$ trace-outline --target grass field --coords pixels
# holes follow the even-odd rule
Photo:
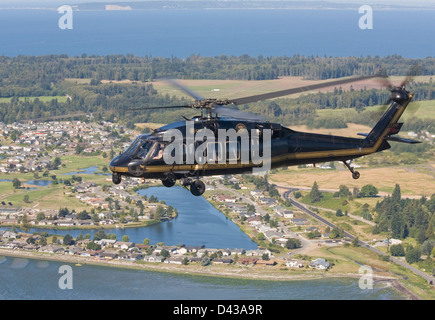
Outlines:
[[[426,101],[412,101],[408,106],[401,119],[405,121],[411,117],[416,117],[422,119],[435,119],[435,100],[430,100]],[[358,114],[356,110],[348,108],[350,109],[319,109],[316,111],[319,116],[336,117],[343,119],[355,118]],[[387,110],[382,106],[374,106],[370,107],[366,107],[367,111],[381,112]],[[374,122],[378,119],[374,118],[373,120]]]
[[[357,168],[362,176],[357,180],[352,179],[350,172],[347,169],[341,168],[334,170],[324,170],[316,168],[309,168],[301,169],[294,167],[284,170],[280,170],[276,173],[270,174],[270,181],[278,185],[285,186],[311,188],[315,181],[318,183],[320,189],[338,191],[340,185],[346,185],[351,191],[354,187],[361,189],[364,185],[371,184],[375,186],[380,192],[391,194],[394,189],[396,184],[400,184],[402,195],[411,197],[424,195],[429,197],[435,193],[435,168],[427,170],[427,166],[414,167],[394,166],[396,167]]]
[[[240,80],[177,80],[181,85],[185,86],[205,98],[235,98],[259,94],[293,88],[306,86],[321,83],[326,83],[338,79],[318,80],[305,80],[301,77],[280,77],[279,79],[269,80],[244,81]],[[351,86],[356,90],[365,88],[370,89],[374,88],[379,89],[384,89],[383,82],[379,79],[371,79],[347,84],[341,86],[343,90],[348,90]],[[164,94],[174,95],[178,97],[190,97],[179,89],[163,81],[156,81],[152,83],[154,87],[159,93]],[[323,88],[319,90],[308,91],[301,94],[307,94],[318,92],[332,92],[335,86]],[[432,76],[420,76],[413,78],[417,82],[429,82]],[[403,81],[404,77],[389,77],[391,83],[398,85]],[[298,97],[300,94],[294,94],[288,97]]]
[[[0,200],[8,202],[25,207],[36,207],[40,209],[57,209],[64,207],[73,208],[77,210],[84,210],[90,208],[81,202],[75,197],[68,194],[70,192],[69,188],[62,183],[56,185],[52,184],[48,186],[42,187],[32,190],[22,188],[18,189],[14,189],[11,181],[0,182]],[[72,175],[62,175],[65,173],[77,171],[88,167],[95,166],[101,170],[103,166],[108,167],[110,159],[105,159],[99,156],[90,157],[78,156],[65,156],[60,158],[62,162],[65,166],[57,170],[51,170],[48,178],[42,177],[42,173],[39,174],[42,180],[51,180],[51,175],[56,175],[58,179],[71,179]],[[100,184],[110,184],[111,182],[104,181],[108,178],[107,176],[90,174],[76,174],[76,176],[81,176],[84,181],[93,182]],[[35,179],[32,172],[23,174],[17,173],[6,175],[2,178],[10,180],[17,178],[23,183],[29,180]],[[29,196],[30,203],[25,203],[24,198],[25,194]]]
[[[25,101],[26,99],[30,101],[35,101],[33,100],[38,99],[42,102],[49,102],[55,99],[57,99],[58,102],[62,102],[63,103],[67,101],[68,97],[66,96],[39,96],[37,97],[19,97],[19,101]],[[0,103],[8,103],[10,102],[12,98],[0,98]]]
[[[64,207],[68,207],[77,211],[81,210],[90,209],[73,196],[63,194],[70,189],[62,184],[58,185],[51,185],[46,187],[42,187],[35,190],[18,189],[14,192],[6,197],[6,201],[11,202],[15,205],[18,205],[28,207],[35,207],[39,209],[50,209],[57,210]],[[30,203],[24,203],[23,199],[24,195],[28,195]]]

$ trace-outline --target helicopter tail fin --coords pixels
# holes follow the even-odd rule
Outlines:
[[[373,128],[368,134],[358,134],[366,137],[364,141],[366,146],[375,147],[377,151],[379,151],[390,148],[390,145],[385,141],[391,141],[407,143],[419,143],[419,141],[397,137],[393,136],[398,133],[402,127],[403,123],[399,123],[398,121],[403,113],[412,97],[412,93],[409,93],[402,89],[397,89],[391,92],[393,92],[391,105],[382,116]]]

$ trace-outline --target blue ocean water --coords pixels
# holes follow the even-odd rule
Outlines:
[[[195,54],[204,56],[235,55],[291,56],[297,54],[308,56],[314,55],[341,56],[389,55],[396,54],[411,58],[422,58],[435,55],[435,42],[430,40],[430,34],[435,28],[434,12],[418,10],[373,10],[373,29],[360,30],[358,23],[361,15],[357,10],[148,10],[126,11],[73,11],[73,29],[60,30],[58,22],[62,15],[55,10],[0,10],[0,55],[12,56],[25,55],[66,54],[71,56],[86,54],[91,55],[126,54],[170,57],[174,56],[182,58]]]
[[[305,281],[273,281],[245,280],[163,273],[147,271],[120,269],[101,266],[84,265],[80,267],[69,264],[72,268],[72,289],[59,289],[59,280],[63,273],[59,274],[59,267],[65,263],[6,257],[0,257],[0,300],[66,300],[70,299],[81,300],[139,299],[150,300],[300,300],[379,300],[405,299],[391,288],[383,285],[376,285],[371,289],[361,290],[358,285],[358,279],[325,279]]]

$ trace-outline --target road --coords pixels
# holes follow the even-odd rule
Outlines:
[[[299,189],[279,186],[276,186],[283,189],[288,189],[281,195],[286,199],[290,200],[293,206],[301,210],[309,215],[315,219],[328,226],[332,229],[336,228],[337,226],[314,212],[309,209],[303,204],[290,197],[290,194]],[[423,272],[403,261],[397,258],[393,257],[389,257],[390,261],[400,265],[423,278],[430,284],[435,285],[435,277],[429,275]],[[367,248],[371,251],[383,256],[387,256],[389,255],[381,251],[358,239],[359,245]],[[355,236],[345,231],[343,231],[344,236],[354,241]]]

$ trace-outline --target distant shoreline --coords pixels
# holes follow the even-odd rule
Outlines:
[[[332,7],[277,7],[273,8],[263,7],[251,7],[245,8],[241,7],[227,8],[209,7],[187,8],[141,8],[119,9],[93,8],[86,9],[76,8],[76,5],[72,5],[74,12],[87,12],[106,11],[110,12],[127,11],[129,12],[134,11],[178,11],[201,10],[232,10],[236,11],[247,10],[267,10],[271,11],[276,10],[295,10],[318,11],[332,11],[336,10],[343,11],[353,11],[358,10],[359,6],[338,8]],[[435,7],[380,7],[372,6],[375,11],[402,11],[407,10],[420,11],[435,10]],[[36,10],[57,11],[57,7],[0,7],[0,10]]]
[[[16,251],[0,248],[0,256],[29,259],[61,262],[84,265],[92,265],[116,268],[120,268],[158,272],[199,276],[225,278],[244,279],[268,281],[301,281],[318,280],[326,278],[348,278],[357,279],[361,278],[361,274],[350,273],[346,274],[311,271],[307,273],[283,274],[283,272],[270,271],[263,269],[252,270],[252,268],[235,268],[224,266],[212,267],[192,266],[188,266],[160,263],[139,263],[130,261],[110,260],[102,260],[92,259],[85,257],[61,255],[53,254]],[[374,283],[384,283],[391,287],[405,297],[411,300],[420,300],[420,298],[402,285],[396,278],[384,276],[373,276]]]

